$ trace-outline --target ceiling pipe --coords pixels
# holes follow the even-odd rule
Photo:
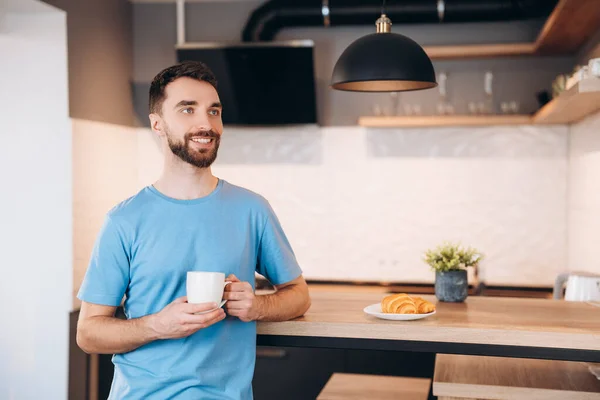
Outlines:
[[[185,35],[185,0],[177,0],[176,7],[177,44],[179,46],[184,45],[186,40]]]
[[[373,21],[381,14],[382,0],[269,0],[251,14],[242,32],[242,41],[247,42],[272,40],[280,30],[289,27],[306,27],[356,25],[373,25]],[[547,17],[555,7],[557,0],[394,0],[386,2],[385,13],[395,24],[484,22],[521,20]]]

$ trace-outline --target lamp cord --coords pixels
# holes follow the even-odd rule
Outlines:
[[[382,6],[381,9],[381,14],[385,14],[385,4],[386,0],[383,0]]]

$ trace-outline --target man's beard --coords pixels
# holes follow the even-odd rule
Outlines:
[[[220,141],[220,135],[212,130],[195,132],[188,132],[184,137],[182,141],[176,141],[172,136],[168,127],[166,130],[166,134],[170,150],[183,161],[199,168],[207,168],[211,166],[216,159]],[[213,147],[210,149],[205,149],[195,150],[190,147],[192,137],[204,137],[213,139]]]

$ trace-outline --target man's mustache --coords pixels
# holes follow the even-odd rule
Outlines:
[[[220,138],[220,134],[212,130],[207,130],[209,131],[202,131],[192,132],[185,135],[185,140],[190,140],[195,137],[206,137],[213,138],[217,139]]]

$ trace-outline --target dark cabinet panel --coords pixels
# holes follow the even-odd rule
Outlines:
[[[397,352],[366,350],[346,350],[346,373],[371,374],[395,376],[432,378],[435,364],[435,353],[407,352]]]
[[[330,349],[297,348],[277,347],[258,347],[256,365],[253,383],[254,396],[256,400],[298,400],[315,399],[333,372],[344,372],[344,350]]]
[[[68,396],[69,400],[88,400],[89,367],[90,357],[78,347],[76,341],[77,323],[79,312],[70,312],[69,345],[69,379],[68,388],[69,392]]]

